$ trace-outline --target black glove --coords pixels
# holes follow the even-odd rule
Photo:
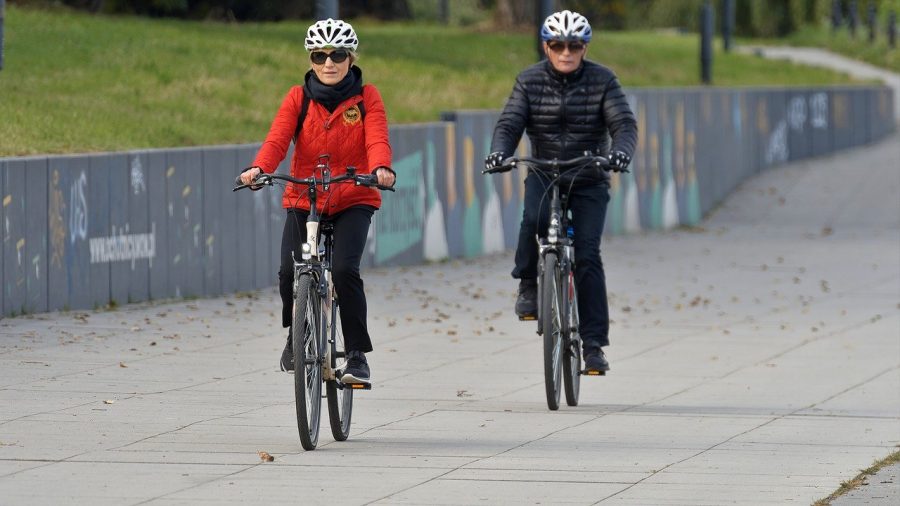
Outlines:
[[[626,172],[631,162],[631,157],[624,153],[620,151],[613,151],[609,157],[610,169],[617,172]]]
[[[503,161],[507,158],[505,154],[501,152],[493,152],[485,158],[484,166],[485,170],[489,170],[493,169],[502,165]]]

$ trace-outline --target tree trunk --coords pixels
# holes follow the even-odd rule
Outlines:
[[[495,22],[499,28],[514,28],[532,26],[535,22],[536,0],[524,0],[520,1],[506,0],[497,0],[495,14]]]

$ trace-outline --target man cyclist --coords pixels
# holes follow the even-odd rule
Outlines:
[[[636,121],[615,74],[606,67],[585,59],[592,32],[588,19],[578,13],[565,10],[547,16],[540,31],[547,59],[527,68],[517,76],[512,92],[494,129],[490,154],[485,161],[485,168],[495,168],[514,153],[524,131],[528,135],[535,158],[567,160],[589,153],[608,157],[613,171],[625,171],[630,163],[637,139]],[[561,190],[567,193],[575,234],[575,281],[578,292],[579,330],[582,339],[586,370],[602,372],[610,369],[601,347],[608,346],[609,316],[604,272],[600,254],[600,243],[609,196],[609,175],[599,167],[590,167],[564,177]],[[546,234],[549,216],[546,178],[532,172],[525,179],[524,209],[512,277],[520,280],[515,309],[519,317],[532,317],[536,314],[538,252],[536,236]]]

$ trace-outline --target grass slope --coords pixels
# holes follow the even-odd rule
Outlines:
[[[61,9],[46,11],[7,7],[5,68],[0,73],[0,156],[100,151],[261,141],[288,87],[300,81],[308,66],[301,42],[307,23],[297,22],[241,25],[123,17],[92,16]],[[367,81],[377,84],[384,97],[391,122],[433,121],[445,110],[502,107],[518,71],[535,61],[534,41],[530,35],[492,33],[430,25],[384,24],[362,20],[354,23],[362,41],[360,65]],[[698,84],[698,44],[696,37],[649,33],[597,33],[588,56],[616,69],[624,86],[689,86]],[[807,85],[851,82],[844,75],[746,56],[716,54],[714,79],[717,85]]]

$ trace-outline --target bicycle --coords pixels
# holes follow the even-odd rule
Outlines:
[[[539,250],[537,316],[538,328],[537,333],[543,337],[544,378],[547,402],[549,410],[559,410],[561,376],[563,378],[566,401],[569,406],[576,406],[578,402],[581,375],[606,375],[603,371],[582,371],[581,341],[577,305],[578,296],[574,278],[575,266],[574,248],[575,232],[569,225],[569,211],[567,207],[567,194],[560,191],[563,176],[577,175],[579,171],[587,167],[601,167],[608,171],[609,161],[601,156],[586,155],[565,161],[536,159],[528,157],[508,158],[499,167],[483,170],[483,174],[499,173],[520,166],[549,178],[550,206],[550,217],[546,236],[538,239]],[[524,317],[520,320],[535,320],[535,317]]]
[[[243,185],[238,176],[233,191],[249,187],[284,185],[278,181],[304,186],[310,203],[310,212],[306,223],[307,239],[301,246],[301,260],[294,259],[293,312],[291,334],[294,357],[294,388],[298,429],[302,447],[306,450],[314,450],[318,442],[321,413],[322,384],[325,383],[330,426],[335,441],[345,441],[349,435],[352,411],[353,391],[359,389],[370,390],[371,384],[344,384],[340,380],[341,365],[338,360],[347,358],[343,336],[340,330],[340,312],[339,303],[331,279],[333,247],[333,223],[320,220],[321,216],[316,208],[318,187],[326,191],[331,184],[350,182],[382,190],[395,191],[390,187],[379,185],[375,174],[356,174],[356,168],[348,166],[345,174],[331,178],[328,163],[328,155],[320,155],[316,168],[322,178],[313,177],[297,179],[287,175],[261,173],[250,185]]]

